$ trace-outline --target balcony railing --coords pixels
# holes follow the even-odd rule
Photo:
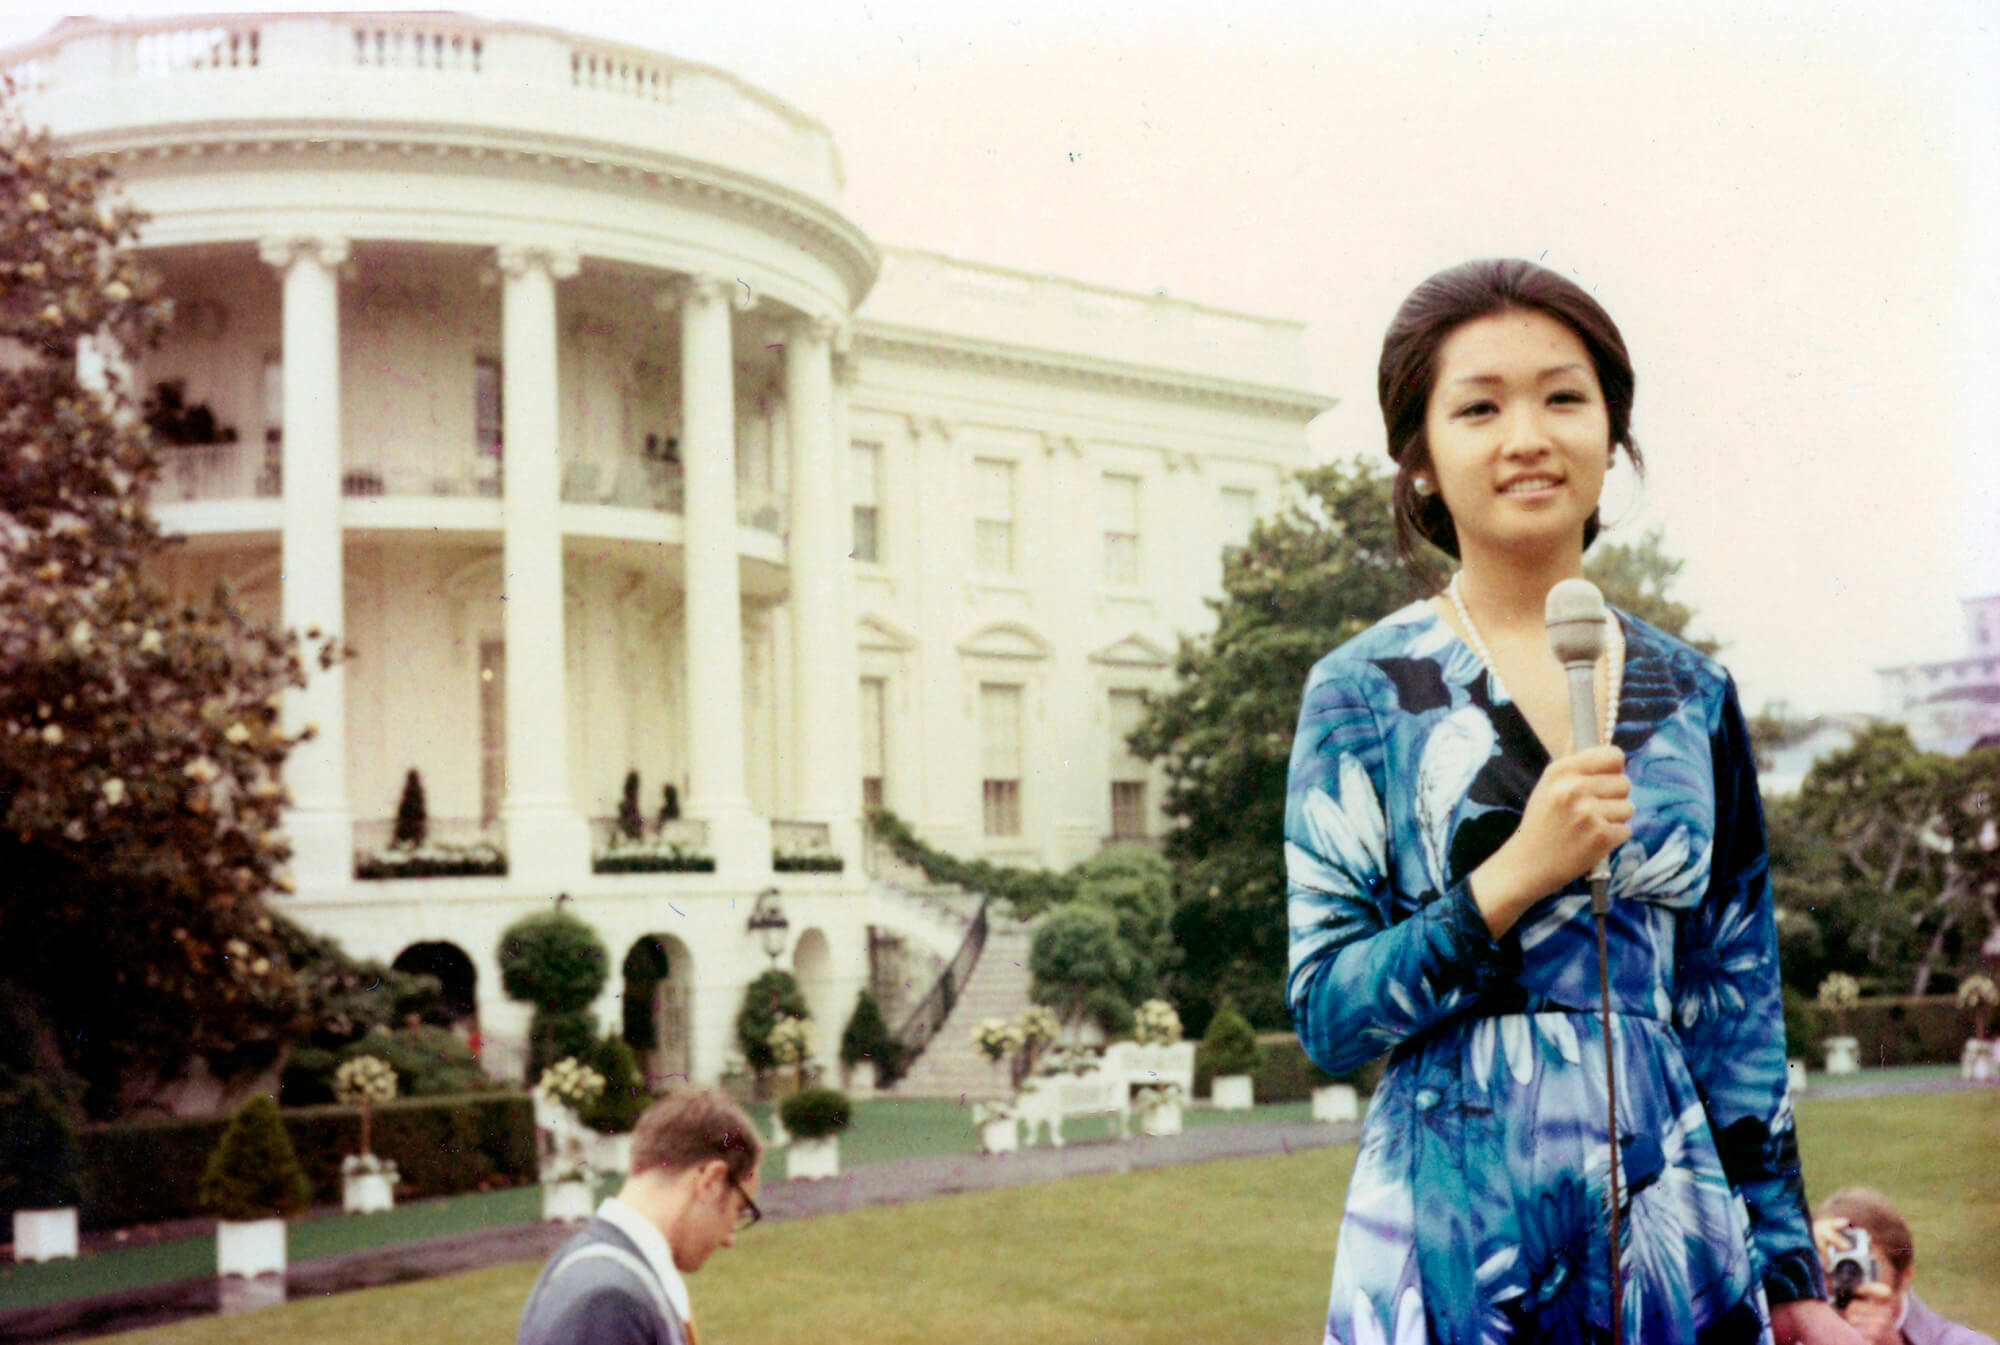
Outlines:
[[[590,819],[594,873],[714,872],[715,864],[706,820],[683,818],[654,823],[640,823],[638,836],[627,836],[616,817],[597,817]]]
[[[841,872],[844,866],[842,858],[832,845],[830,824],[821,822],[772,819],[771,825],[774,872]]]
[[[274,498],[280,495],[282,483],[278,466],[268,458],[264,447],[238,442],[160,447],[161,474],[153,495],[156,502],[166,503],[216,499]]]
[[[362,880],[412,878],[504,876],[507,872],[507,859],[499,825],[477,819],[429,819],[422,844],[399,845],[394,842],[396,819],[357,820],[354,825],[355,877]]]
[[[684,477],[679,463],[627,454],[609,462],[580,459],[566,460],[563,466],[562,497],[566,503],[607,505],[654,510],[676,514],[684,511]]]

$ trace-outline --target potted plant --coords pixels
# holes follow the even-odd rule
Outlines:
[[[1032,1076],[1042,1055],[1051,1048],[1061,1031],[1061,1022],[1054,1010],[1044,1005],[1033,1005],[1024,1010],[1013,1027],[1018,1043],[1012,1075],[1016,1085]]]
[[[1212,1019],[1203,1040],[1203,1051],[1211,1070],[1211,1103],[1218,1110],[1248,1110],[1254,1105],[1253,1073],[1259,1062],[1260,1053],[1252,1027],[1230,1000],[1225,1000]]]
[[[787,1161],[787,1176],[794,1180],[814,1180],[837,1176],[839,1171],[839,1135],[852,1123],[852,1103],[845,1094],[829,1088],[808,1088],[792,1094],[780,1104],[779,1113],[792,1138]]]
[[[1835,971],[1823,979],[1817,990],[1817,1002],[1829,1015],[1835,1027],[1835,1034],[1822,1040],[1828,1074],[1856,1073],[1859,1068],[1859,1043],[1848,1031],[1848,1014],[1859,1001],[1859,984],[1852,975]]]
[[[286,1263],[286,1217],[304,1210],[311,1190],[272,1098],[259,1093],[248,1099],[233,1117],[207,1163],[197,1191],[200,1208],[217,1217],[217,1274],[250,1278],[265,1274],[283,1274]]]
[[[1021,1051],[1024,1043],[1021,1027],[1000,1018],[989,1017],[981,1020],[972,1030],[971,1039],[976,1049],[994,1066],[1011,1059]],[[1010,1088],[1019,1081],[1010,1077]]]
[[[601,1173],[627,1173],[630,1169],[632,1133],[640,1116],[652,1100],[631,1045],[613,1033],[599,1040],[592,1053],[590,1065],[605,1080],[602,1092],[582,1108],[578,1116],[591,1133],[588,1157],[593,1168]]]
[[[1132,1107],[1138,1119],[1141,1133],[1151,1136],[1168,1136],[1182,1133],[1183,1125],[1182,1110],[1185,1099],[1180,1084],[1163,1082],[1140,1085],[1132,1090]]]
[[[1017,1102],[1013,1100],[998,1100],[974,1103],[971,1108],[973,1123],[979,1134],[982,1153],[1001,1154],[1017,1151],[1019,1147],[1019,1115]]]
[[[334,1072],[333,1091],[338,1102],[358,1107],[360,1127],[359,1153],[344,1155],[342,1163],[343,1210],[348,1213],[366,1213],[392,1210],[394,1203],[394,1188],[399,1176],[395,1163],[373,1155],[371,1141],[371,1106],[395,1100],[398,1081],[394,1070],[387,1062],[373,1055],[362,1055],[346,1061]]]
[[[72,1116],[73,1091],[46,1077],[29,1074],[13,1075],[0,1069],[0,1206],[11,1207],[15,1261],[25,1262],[77,1257],[78,1249],[79,1159]]]
[[[791,973],[775,968],[763,972],[746,987],[743,1003],[736,1020],[737,1043],[746,1062],[755,1075],[761,1100],[773,1100],[772,1071],[777,1064],[769,1040],[771,1030],[781,1017],[810,1018],[810,1010],[802,991]]]
[[[419,772],[414,767],[407,772],[394,823],[392,845],[399,848],[412,849],[423,846],[428,838],[428,817],[426,796]]]
[[[1957,1006],[1968,1015],[1972,1024],[1972,1036],[1966,1041],[1962,1057],[1962,1074],[1967,1078],[1989,1083],[2000,1075],[2000,1052],[1996,1052],[1995,1043],[1987,1039],[1987,1031],[1996,1006],[2000,1004],[2000,989],[1990,977],[1976,973],[1961,982],[1956,995]]]
[[[543,1220],[559,1222],[590,1219],[594,1213],[595,1170],[584,1150],[580,1113],[603,1093],[606,1082],[601,1074],[574,1057],[567,1057],[546,1068],[536,1086],[536,1093],[567,1121],[556,1138],[553,1153],[546,1159],[541,1173]]]
[[[865,988],[858,993],[856,1004],[842,1036],[840,1054],[847,1088],[855,1096],[864,1098],[872,1095],[878,1087],[886,1087],[893,1083],[898,1074],[899,1046],[889,1031],[875,997]]]
[[[773,1025],[767,1037],[772,1059],[776,1067],[791,1069],[793,1076],[794,1091],[802,1091],[806,1085],[807,1066],[812,1052],[812,1032],[809,1020],[805,1017],[788,1015],[778,1019]]]

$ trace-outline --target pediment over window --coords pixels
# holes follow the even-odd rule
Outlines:
[[[1038,635],[1024,626],[1001,623],[986,627],[959,645],[958,651],[965,656],[999,659],[1037,660],[1049,657],[1052,651],[1050,645]]]
[[[1163,669],[1171,665],[1172,655],[1155,642],[1135,633],[1092,653],[1089,657],[1092,663],[1132,668]]]
[[[863,615],[857,623],[857,648],[873,652],[907,652],[917,648],[917,641],[907,632],[887,621],[873,615]]]

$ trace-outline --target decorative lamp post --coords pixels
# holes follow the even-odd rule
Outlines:
[[[775,887],[766,889],[758,895],[746,927],[759,937],[764,951],[774,964],[786,947],[789,922],[779,905],[779,890]]]

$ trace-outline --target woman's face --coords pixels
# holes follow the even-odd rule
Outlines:
[[[1439,347],[1438,373],[1426,411],[1426,435],[1435,483],[1454,521],[1462,559],[1544,558],[1552,550],[1568,548],[1580,556],[1584,524],[1598,501],[1611,453],[1608,410],[1586,346],[1566,324],[1537,310],[1509,310],[1467,323],[1453,331]]]

